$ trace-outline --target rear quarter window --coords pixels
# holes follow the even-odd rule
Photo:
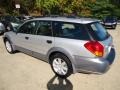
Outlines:
[[[102,41],[109,37],[109,35],[107,31],[99,22],[95,22],[95,23],[88,24],[88,29],[90,33],[95,40]]]

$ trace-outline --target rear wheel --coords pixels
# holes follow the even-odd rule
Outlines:
[[[51,65],[52,69],[56,75],[62,78],[66,78],[71,75],[73,71],[71,62],[70,61],[66,56],[60,53],[56,53],[55,55],[51,56],[50,60],[51,58]]]

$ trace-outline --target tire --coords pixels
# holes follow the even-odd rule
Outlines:
[[[116,25],[113,25],[112,28],[115,29],[116,29]]]
[[[3,35],[4,33],[4,31],[0,31],[0,35]]]
[[[4,33],[0,32],[0,36],[1,35]]]
[[[11,42],[7,39],[4,41],[6,49],[8,53],[13,54],[14,52],[13,48],[12,47]]]
[[[66,78],[72,74],[73,70],[72,65],[70,61],[67,57],[68,56],[64,56],[66,55],[59,53],[54,54],[52,57],[51,55],[50,61],[51,59],[50,65],[51,63],[51,67],[53,71],[58,77],[62,78]]]

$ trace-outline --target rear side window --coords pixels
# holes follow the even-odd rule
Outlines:
[[[102,41],[109,37],[109,35],[107,31],[100,23],[96,22],[97,23],[92,23],[88,25],[88,28],[92,36],[95,40]]]
[[[52,26],[54,31],[54,35],[55,37],[59,37],[73,39],[85,40],[89,40],[90,39],[88,34],[83,25],[75,23],[61,22],[53,22],[53,25]]]

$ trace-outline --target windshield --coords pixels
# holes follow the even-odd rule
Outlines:
[[[102,41],[109,37],[109,35],[107,31],[99,22],[94,22],[96,23],[92,23],[88,25],[88,27],[92,36],[95,40]]]
[[[0,20],[5,21],[15,23],[19,24],[24,23],[18,19],[14,16],[4,16],[0,18],[2,19]]]
[[[114,21],[118,20],[114,17],[106,17],[105,20],[107,22]]]
[[[9,22],[17,23],[19,24],[24,23],[15,17],[11,17],[11,21]]]

